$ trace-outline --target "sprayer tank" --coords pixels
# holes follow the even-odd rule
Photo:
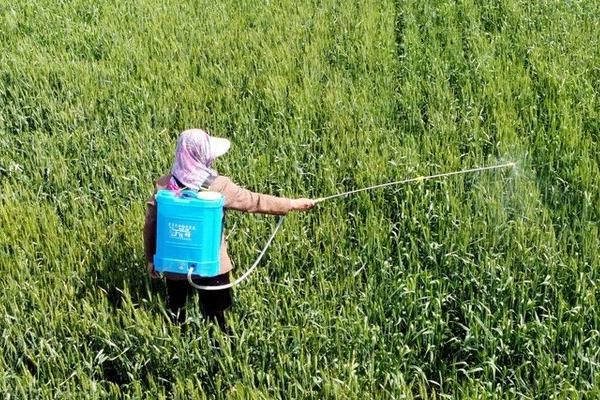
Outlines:
[[[156,250],[154,257],[155,270],[160,273],[168,274],[186,275],[190,267],[194,268],[193,275],[198,276],[211,277],[220,274],[220,248],[222,232],[223,209],[224,199],[220,193],[204,191],[197,193],[193,191],[184,191],[180,193],[169,190],[161,190],[156,193],[157,213]]]

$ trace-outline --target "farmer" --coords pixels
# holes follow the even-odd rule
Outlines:
[[[177,142],[174,161],[170,174],[160,177],[155,184],[155,192],[161,189],[175,190],[188,189],[199,191],[204,189],[221,193],[224,198],[224,208],[254,213],[284,215],[291,211],[304,211],[314,207],[315,201],[306,198],[292,199],[256,193],[252,192],[237,185],[225,176],[220,176],[211,166],[214,160],[228,151],[231,145],[229,140],[211,136],[201,129],[190,129],[181,133]],[[228,289],[209,291],[199,290],[199,300],[203,316],[210,321],[216,322],[222,331],[227,331],[224,313],[232,304],[232,290]],[[188,296],[195,290],[189,283],[186,276],[166,276],[167,298],[167,305],[172,321],[179,324],[186,320],[185,305]],[[156,248],[156,226],[157,214],[154,196],[147,202],[147,207],[144,228],[144,247],[148,272],[152,278],[160,278],[153,267],[153,258]],[[233,266],[227,251],[227,244],[223,234],[220,250],[220,275],[213,277],[197,277],[192,279],[197,285],[210,286],[224,285],[230,282],[229,273]]]

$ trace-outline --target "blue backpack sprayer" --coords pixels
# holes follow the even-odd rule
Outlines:
[[[169,190],[159,190],[155,196],[157,208],[156,252],[153,259],[155,270],[160,274],[170,274],[187,275],[188,281],[193,287],[203,290],[220,290],[235,286],[247,278],[259,263],[270,245],[283,222],[283,216],[279,219],[278,223],[257,259],[248,271],[235,281],[227,285],[211,286],[201,286],[194,283],[191,277],[213,277],[220,274],[220,246],[223,232],[224,198],[219,192],[185,190],[180,193]]]
[[[154,257],[155,267],[158,273],[187,274],[189,269],[198,276],[210,277],[219,275],[220,265],[219,261],[224,199],[221,194],[213,192],[195,192],[191,190],[186,190],[180,193],[169,190],[161,190],[156,194],[157,210],[157,229],[156,234],[157,242],[156,253]]]
[[[201,286],[194,283],[191,277],[214,277],[220,274],[220,247],[222,238],[224,198],[220,193],[205,191],[196,192],[191,190],[185,190],[180,193],[168,190],[161,190],[156,194],[157,210],[156,253],[154,257],[154,264],[156,271],[162,274],[172,274],[187,275],[188,282],[195,288],[203,290],[221,290],[235,286],[247,278],[257,266],[283,223],[284,217],[280,217],[276,226],[255,262],[242,276],[230,284],[217,286]],[[316,199],[316,203],[373,189],[450,176],[515,166],[514,162],[509,163],[414,178],[386,183],[336,194]]]

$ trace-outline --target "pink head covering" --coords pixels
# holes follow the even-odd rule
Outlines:
[[[171,172],[174,177],[187,187],[196,190],[200,190],[201,186],[209,176],[217,176],[218,172],[210,167],[215,158],[225,153],[229,150],[230,144],[229,140],[209,136],[203,129],[190,129],[181,133],[178,139],[175,154],[175,158]]]

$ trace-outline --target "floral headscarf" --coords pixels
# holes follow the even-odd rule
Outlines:
[[[175,154],[175,158],[171,172],[176,179],[187,187],[198,191],[209,176],[217,176],[218,172],[210,167],[215,158],[225,153],[229,148],[230,144],[228,140],[209,136],[203,129],[190,129],[181,133],[178,139]]]

